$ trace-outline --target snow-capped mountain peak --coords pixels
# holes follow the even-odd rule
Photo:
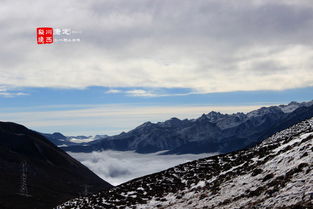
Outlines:
[[[70,141],[57,141],[52,137],[51,141],[66,151],[77,152],[88,152],[113,149],[120,151],[133,150],[139,153],[149,153],[168,150],[165,154],[177,154],[218,152],[223,153],[241,149],[255,144],[263,140],[276,132],[284,129],[288,127],[313,116],[313,102],[298,103],[294,102],[284,106],[277,106],[265,107],[246,113],[223,114],[218,112],[211,112],[193,120],[187,119],[181,120],[177,118],[172,118],[163,122],[151,123],[153,122],[146,122],[132,130],[118,135],[100,138],[92,142],[92,138],[87,137],[83,140],[77,140],[74,138]]]
[[[300,107],[307,107],[313,105],[313,101],[300,103],[293,101],[291,102],[287,105],[279,105],[278,107],[285,113],[289,113],[294,111]]]

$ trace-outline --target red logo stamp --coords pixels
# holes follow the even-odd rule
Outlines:
[[[37,28],[37,43],[40,44],[49,44],[53,43],[53,28],[47,27],[40,27],[42,28]]]

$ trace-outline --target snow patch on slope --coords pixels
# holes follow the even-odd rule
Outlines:
[[[313,119],[304,121],[274,135],[253,148],[202,159],[177,166],[158,173],[153,174],[127,182],[110,190],[69,201],[59,207],[60,209],[71,208],[135,208],[139,209],[162,208],[176,209],[181,208],[209,208],[224,209],[243,208],[247,209],[254,208],[295,208],[300,205],[307,208],[313,208]],[[121,196],[122,191],[127,195]]]

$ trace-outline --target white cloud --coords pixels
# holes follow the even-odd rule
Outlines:
[[[144,90],[140,89],[136,89],[134,90],[125,91],[127,92],[125,93],[131,96],[147,97],[154,97],[158,95],[151,92]]]
[[[10,97],[23,96],[28,95],[27,93],[15,91],[14,92],[7,89],[9,88],[1,86],[0,87],[0,96],[5,97]]]
[[[0,92],[0,96],[9,97],[22,96],[29,95],[27,93],[19,92]]]
[[[0,28],[2,32],[0,36],[0,84],[12,86],[82,88],[89,86],[125,87],[140,88],[144,87],[159,88],[189,88],[199,92],[217,92],[247,90],[278,90],[301,87],[313,86],[312,65],[313,9],[309,1],[263,1],[255,0],[249,1],[241,0],[235,1],[219,0],[201,1],[175,0],[171,1],[135,0],[131,2],[123,0],[89,1],[81,1],[67,0],[62,2],[29,0],[24,2],[3,1],[1,7]],[[39,46],[35,44],[35,29],[39,26],[50,26],[60,28],[71,28],[82,31],[80,43],[54,44],[47,46]],[[153,92],[142,92],[145,90],[138,90],[131,95],[138,96],[153,96]]]
[[[115,89],[111,89],[105,92],[107,94],[114,94],[119,93],[123,94],[127,96],[136,97],[160,97],[179,96],[185,96],[195,94],[199,93],[198,92],[194,92],[178,93],[167,93],[166,90],[162,90],[154,89],[153,88],[148,90],[140,89],[123,90]]]
[[[142,89],[124,90],[112,89],[105,91],[106,94],[112,94],[121,93],[125,94],[129,96],[133,96],[138,97],[136,96],[143,97],[148,97],[163,96],[161,95],[156,94],[151,91],[147,91]]]
[[[138,177],[161,171],[179,164],[206,157],[213,155],[214,154],[200,154],[170,155],[157,155],[157,153],[149,154],[140,154],[129,151],[122,152],[116,151],[101,151],[103,152],[81,153],[74,153],[68,152],[70,155],[82,163],[95,173],[100,177],[112,184],[117,185]]]
[[[121,93],[121,90],[115,89],[110,89],[105,92],[107,94],[112,94]]]

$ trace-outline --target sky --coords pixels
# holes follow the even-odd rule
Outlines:
[[[32,129],[43,132],[61,132],[67,135],[83,135],[106,134],[111,135],[130,130],[147,121],[163,121],[172,117],[185,118],[196,118],[213,110],[226,113],[247,112],[260,107],[279,104],[286,104],[292,101],[308,101],[313,99],[313,38],[313,5],[310,0],[284,0],[280,1],[262,0],[157,0],[121,0],[85,1],[79,0],[47,1],[31,0],[20,1],[2,0],[0,10],[0,120],[21,123]],[[37,45],[36,40],[36,31],[37,27],[49,27],[79,32],[69,37],[80,38],[79,42],[57,42],[47,45]]]

